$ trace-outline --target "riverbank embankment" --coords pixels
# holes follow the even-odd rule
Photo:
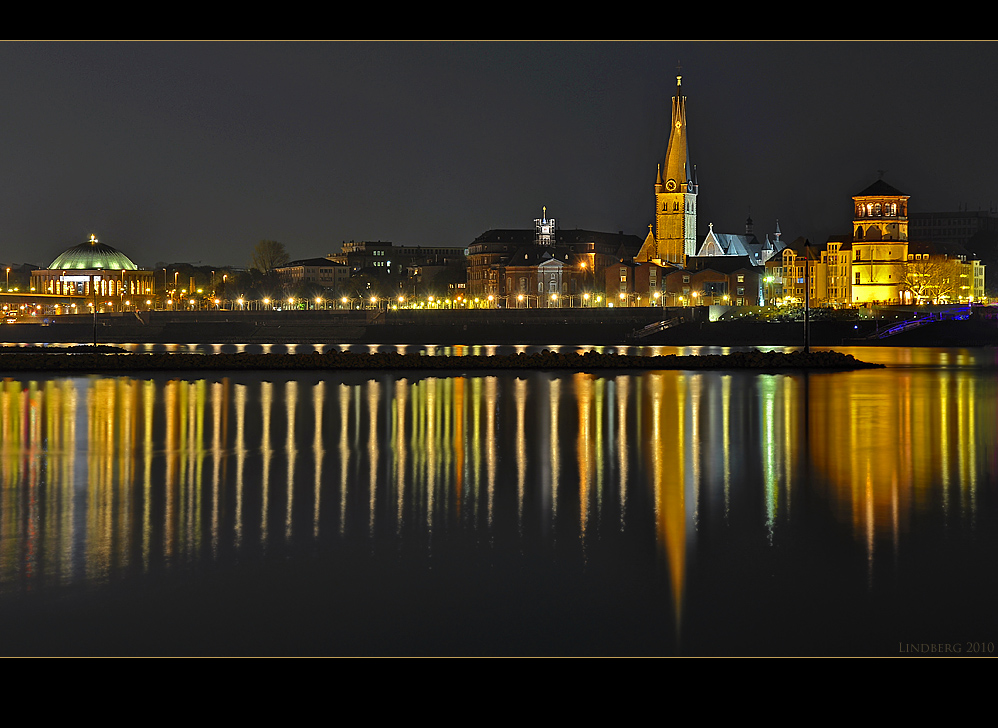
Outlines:
[[[748,369],[768,371],[791,370],[847,370],[883,367],[861,361],[851,355],[833,351],[737,352],[731,354],[642,356],[594,352],[555,352],[547,350],[533,354],[437,356],[391,352],[371,353],[339,352],[288,354],[212,353],[113,353],[90,351],[80,348],[56,353],[49,351],[36,353],[12,350],[0,354],[0,371],[89,372],[297,370],[460,370],[558,370],[587,371],[613,369],[674,370],[709,369]]]
[[[805,329],[803,321],[772,321],[749,317],[729,318],[711,321],[708,307],[678,308],[488,309],[369,311],[156,311],[103,314],[97,316],[67,315],[0,326],[0,341],[11,344],[82,343],[123,344],[308,344],[561,345],[611,346],[616,345],[717,346],[734,347],[803,346]],[[918,312],[885,308],[869,316],[818,313],[808,326],[810,345],[824,347],[868,345],[883,346],[998,346],[998,320],[976,313],[965,320],[932,321],[884,338],[875,338],[885,327],[916,317]]]

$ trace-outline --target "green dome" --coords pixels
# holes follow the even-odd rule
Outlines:
[[[48,269],[105,270],[138,270],[137,266],[126,256],[112,247],[97,241],[96,237],[92,235],[89,241],[68,249],[56,258]]]

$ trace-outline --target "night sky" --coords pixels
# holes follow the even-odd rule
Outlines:
[[[0,225],[3,249],[0,263],[47,265],[62,251],[94,234],[147,268],[159,261],[245,267],[258,240],[279,239],[293,259],[336,252],[343,240],[387,240],[406,245],[466,245],[488,228],[528,228],[544,204],[561,227],[645,235],[653,213],[653,179],[667,142],[677,63],[681,63],[687,104],[691,158],[699,171],[698,239],[711,221],[718,232],[742,233],[749,214],[760,237],[779,221],[785,241],[804,235],[818,242],[850,231],[851,197],[879,177],[911,196],[910,212],[998,206],[996,43],[659,42],[453,43],[0,43],[0,76],[3,82]]]

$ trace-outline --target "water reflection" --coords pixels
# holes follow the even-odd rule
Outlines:
[[[975,370],[914,368],[805,375],[763,375],[736,372],[532,373],[499,376],[413,377],[382,373],[377,378],[298,376],[270,380],[248,376],[199,379],[100,377],[4,380],[0,400],[0,590],[9,595],[79,583],[91,584],[198,564],[349,543],[392,544],[401,553],[435,554],[483,547],[579,563],[649,549],[657,553],[677,634],[690,608],[690,579],[712,534],[746,533],[771,549],[786,548],[792,527],[828,517],[860,544],[867,558],[867,579],[872,587],[882,551],[895,558],[924,522],[938,522],[950,532],[972,533],[995,515],[982,509],[982,495],[995,484],[996,380]]]

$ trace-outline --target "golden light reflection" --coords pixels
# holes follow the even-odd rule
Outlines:
[[[871,572],[881,549],[899,550],[919,514],[932,513],[955,528],[975,523],[996,447],[996,381],[962,369],[935,371],[913,367],[906,370],[800,375],[663,372],[603,376],[595,374],[361,378],[351,381],[288,379],[277,382],[89,377],[1,382],[0,392],[0,591],[83,581],[103,583],[117,575],[224,557],[237,551],[289,548],[307,541],[387,538],[412,541],[431,552],[442,539],[467,532],[495,544],[508,531],[523,550],[532,537],[577,544],[583,561],[608,533],[652,533],[668,573],[677,625],[702,528],[746,524],[775,544],[803,487],[821,495],[831,511],[866,549]]]
[[[895,551],[902,535],[910,530],[916,513],[938,512],[945,523],[961,526],[975,521],[982,475],[989,472],[987,451],[994,448],[996,415],[996,381],[959,368],[929,373],[915,368],[908,370],[855,372],[844,383],[827,376],[811,376],[811,401],[817,403],[809,416],[811,457],[827,485],[830,504],[838,518],[851,524],[857,538],[868,547],[868,556],[872,561],[878,542],[887,541]]]
[[[698,409],[700,402],[687,402],[687,377],[678,372],[665,372],[647,374],[646,381],[648,403],[643,415],[648,417],[647,432],[644,450],[647,460],[646,468],[651,480],[657,535],[667,561],[673,601],[673,612],[677,631],[681,628],[687,561],[687,512],[686,491],[691,472],[689,462],[691,454],[689,440],[696,439],[696,432],[689,429],[691,412]]]

